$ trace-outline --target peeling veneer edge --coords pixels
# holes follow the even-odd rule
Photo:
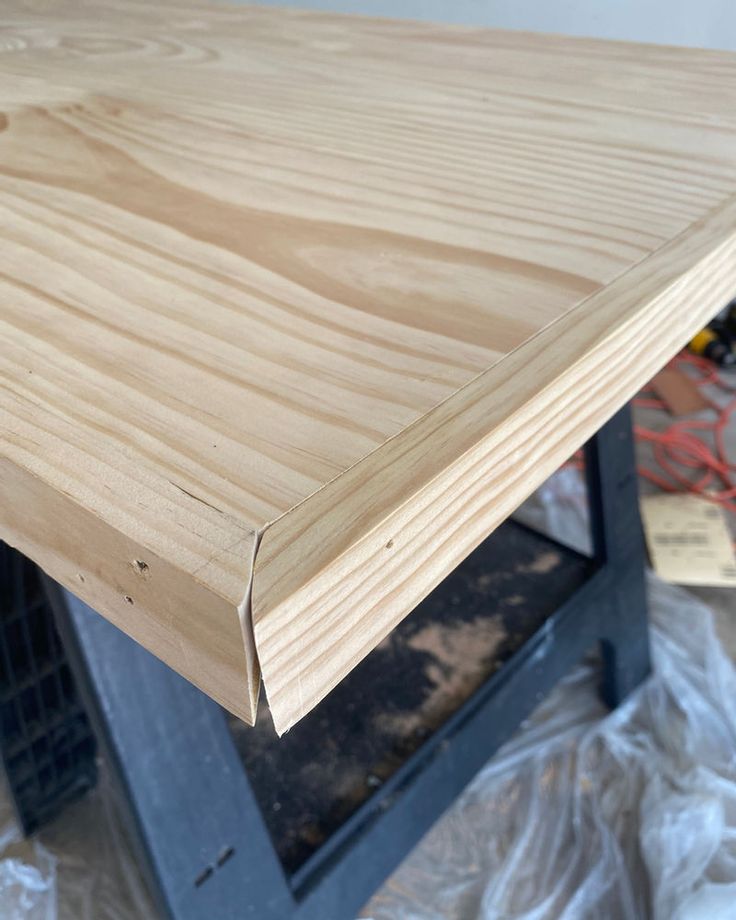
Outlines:
[[[261,675],[260,664],[255,640],[252,601],[256,559],[263,535],[263,530],[254,531],[248,583],[243,598],[237,608],[242,633],[246,668],[246,672],[249,677],[247,691],[252,720],[251,725],[255,725],[261,684]]]

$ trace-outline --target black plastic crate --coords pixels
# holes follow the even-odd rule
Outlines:
[[[26,834],[31,834],[57,814],[64,805],[82,794],[96,783],[96,742],[77,693],[63,647],[55,627],[52,611],[45,595],[40,572],[29,560],[0,542],[0,757],[19,823]]]

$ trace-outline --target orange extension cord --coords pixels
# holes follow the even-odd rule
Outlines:
[[[715,421],[685,420],[675,422],[661,433],[636,424],[634,430],[637,440],[651,442],[654,458],[660,468],[659,472],[643,467],[639,467],[639,474],[667,492],[681,491],[697,494],[736,514],[736,464],[729,460],[725,445],[724,432],[732,415],[736,410],[736,396],[722,407],[704,396],[705,400],[716,416]],[[709,361],[686,352],[682,352],[670,362],[670,367],[688,365],[697,369],[700,377],[692,378],[698,386],[714,385],[731,394],[736,393],[736,387],[729,385]],[[667,408],[661,400],[650,397],[639,397],[634,400],[634,406],[660,408]],[[712,449],[703,438],[709,438],[713,445]]]
[[[659,471],[640,466],[637,473],[667,492],[685,492],[698,495],[736,514],[736,464],[729,460],[725,445],[724,432],[732,415],[736,410],[736,396],[722,407],[703,394],[703,398],[716,416],[715,421],[685,420],[675,422],[663,431],[658,432],[640,425],[633,426],[636,440],[652,443],[654,459],[660,467]],[[688,364],[698,370],[700,377],[689,377],[699,386],[714,385],[729,393],[736,393],[736,386],[731,386],[708,360],[683,351],[669,362],[669,369]],[[655,397],[639,396],[632,401],[636,407],[668,409],[663,401]],[[583,456],[580,450],[569,462],[580,470],[583,466]],[[686,469],[700,474],[694,478],[685,474]],[[711,437],[713,449],[705,442],[704,437]]]

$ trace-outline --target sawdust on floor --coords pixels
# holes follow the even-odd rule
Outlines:
[[[407,644],[414,650],[426,653],[428,657],[424,672],[429,681],[431,688],[419,707],[411,711],[398,713],[384,713],[379,717],[384,730],[402,734],[412,733],[422,726],[435,729],[492,673],[489,662],[508,635],[500,614],[490,617],[479,617],[469,621],[449,624],[434,623],[420,630],[408,640]]]

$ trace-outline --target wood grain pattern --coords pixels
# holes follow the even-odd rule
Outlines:
[[[575,449],[736,287],[733,233],[736,226],[736,56],[725,54],[222,5],[126,0],[47,5],[11,0],[0,12],[0,534],[241,718],[253,721],[260,667],[278,730],[284,730],[308,710],[568,453]],[[650,348],[646,330],[664,315],[666,333]]]
[[[265,534],[256,561],[253,603],[256,645],[272,711],[282,730],[297,722],[437,584],[570,455],[570,445],[581,445],[705,324],[736,289],[736,197],[709,219],[612,283],[426,415],[384,449],[373,454],[273,525]],[[358,622],[351,613],[357,607],[363,614]]]

